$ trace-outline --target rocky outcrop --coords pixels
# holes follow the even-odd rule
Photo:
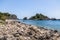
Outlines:
[[[60,34],[55,30],[51,30],[40,27],[37,27],[33,25],[28,25],[23,23],[17,22],[10,22],[12,23],[7,23],[3,25],[0,25],[0,40],[60,40]]]

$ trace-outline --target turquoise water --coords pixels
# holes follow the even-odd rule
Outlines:
[[[42,27],[50,29],[56,30],[60,31],[60,20],[18,20],[21,22],[27,24],[35,25],[39,27],[41,26]]]

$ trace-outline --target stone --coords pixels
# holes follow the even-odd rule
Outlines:
[[[33,26],[35,25],[30,25],[19,22],[15,22],[11,21],[13,22],[9,22],[4,25],[0,25],[0,40],[60,40],[60,33],[56,30],[52,30],[41,27]]]

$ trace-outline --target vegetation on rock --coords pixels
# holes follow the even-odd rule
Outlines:
[[[36,15],[29,18],[29,19],[34,20],[44,20],[45,19],[46,20],[50,18],[46,16],[40,13],[41,14],[37,13]]]
[[[0,12],[0,20],[11,19],[17,19],[17,16],[14,14],[4,13]]]

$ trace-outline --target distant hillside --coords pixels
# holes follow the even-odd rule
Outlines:
[[[41,14],[37,13],[36,15],[29,18],[31,20],[45,20],[50,19],[50,18],[40,13]]]
[[[0,12],[0,20],[11,19],[17,19],[17,16],[14,14],[4,13]]]

